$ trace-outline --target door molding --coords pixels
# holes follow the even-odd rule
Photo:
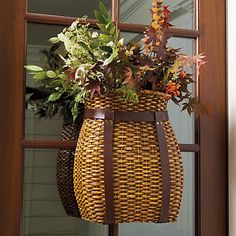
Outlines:
[[[226,1],[215,0],[199,1],[199,28],[200,32],[199,43],[199,51],[204,52],[207,58],[207,63],[206,67],[202,69],[199,84],[199,93],[201,101],[206,102],[211,106],[211,113],[209,117],[203,115],[200,119],[200,130],[199,141],[200,147],[199,170],[198,174],[199,178],[199,187],[198,191],[199,203],[199,214],[198,218],[199,230],[198,235],[201,236],[223,236],[228,235],[228,225],[227,192],[227,111],[226,88]]]
[[[1,22],[0,27],[0,50],[1,54],[0,65],[0,146],[0,235],[9,236],[17,236],[21,235],[22,223],[23,179],[23,160],[22,145],[21,145],[23,134],[23,115],[24,107],[23,103],[24,97],[24,79],[24,62],[25,54],[24,50],[25,38],[25,23],[24,19],[25,13],[25,1],[19,0],[3,0],[0,4],[0,18]]]
[[[199,188],[198,189],[198,223],[197,236],[224,236],[228,235],[227,202],[227,135],[226,131],[227,125],[226,92],[226,20],[226,1],[214,0],[200,0],[199,5],[199,27],[200,35],[198,41],[200,50],[206,53],[208,64],[202,71],[198,89],[201,100],[210,103],[213,109],[210,117],[200,117],[199,122],[200,131],[199,134],[199,142],[201,149],[197,164]],[[1,0],[0,7],[0,15],[2,24],[0,24],[0,49],[1,53],[0,70],[0,131],[0,153],[1,157],[0,168],[0,235],[9,236],[18,236],[22,235],[22,219],[23,211],[22,207],[23,183],[23,155],[22,144],[24,125],[24,105],[23,101],[24,97],[24,72],[23,68],[25,55],[25,15],[26,3],[22,0]]]

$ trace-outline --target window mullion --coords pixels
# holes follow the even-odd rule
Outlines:
[[[120,15],[120,1],[118,0],[112,0],[112,19],[114,23],[115,23],[117,27],[119,27]]]

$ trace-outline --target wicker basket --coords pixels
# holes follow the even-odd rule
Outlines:
[[[60,197],[61,200],[64,208],[67,214],[74,217],[80,217],[80,213],[78,207],[75,196],[73,182],[73,178],[74,156],[74,151],[72,150],[61,150],[58,152],[57,159],[57,174],[56,172],[57,180],[57,186]],[[64,123],[62,132],[61,136],[61,140],[66,141],[75,141],[78,139],[79,133],[81,126],[81,124],[74,124],[71,122],[67,123]]]
[[[176,221],[180,210],[183,186],[183,170],[182,161],[178,145],[170,123],[166,115],[167,103],[169,99],[168,95],[157,92],[149,91],[141,91],[139,95],[139,103],[131,104],[125,101],[119,96],[118,92],[114,91],[108,96],[104,97],[94,97],[92,100],[87,102],[86,107],[90,114],[85,117],[82,127],[77,145],[76,154],[74,164],[74,186],[76,198],[81,214],[82,218],[91,222],[105,224],[131,222],[172,222]],[[160,113],[161,120],[156,120]],[[108,115],[104,113],[108,110]]]

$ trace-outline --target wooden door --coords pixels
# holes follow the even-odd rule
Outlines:
[[[206,53],[208,63],[206,68],[204,68],[196,87],[196,92],[202,101],[207,101],[213,109],[210,117],[195,118],[195,143],[181,143],[181,151],[194,153],[195,165],[195,204],[195,236],[223,236],[227,235],[227,157],[226,148],[227,144],[226,133],[227,122],[226,105],[226,67],[225,22],[226,2],[217,0],[200,1],[195,0],[196,14],[195,28],[176,28],[172,30],[174,37],[191,39],[195,42],[196,50]],[[23,235],[23,193],[24,171],[24,153],[28,150],[44,149],[51,150],[70,147],[68,143],[52,139],[48,140],[36,139],[25,137],[25,109],[24,105],[25,89],[25,74],[23,66],[26,62],[26,34],[30,29],[29,24],[40,24],[48,27],[69,25],[75,18],[70,16],[64,16],[55,8],[54,15],[35,13],[26,10],[26,2],[21,0],[1,0],[0,7],[1,24],[0,29],[0,45],[1,49],[0,78],[1,83],[0,90],[0,158],[0,235],[9,236],[16,236]],[[143,33],[145,25],[133,22],[123,22],[120,18],[121,2],[114,0],[109,2],[112,10],[113,19],[123,32]],[[117,235],[117,226],[111,226],[109,235]],[[89,20],[94,27],[94,19]]]

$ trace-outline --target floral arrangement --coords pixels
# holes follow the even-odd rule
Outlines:
[[[95,11],[95,15],[98,22],[97,25],[100,29],[99,33],[90,28],[86,20],[86,17],[78,19],[60,33],[49,40],[53,44],[50,48],[42,51],[46,58],[45,68],[33,65],[26,66],[27,70],[34,75],[34,79],[40,85],[36,88],[28,88],[28,91],[31,95],[28,101],[38,112],[42,116],[52,116],[59,112],[64,115],[70,113],[75,121],[78,115],[83,108],[83,104],[88,97],[106,95],[114,89],[120,90],[123,97],[131,102],[138,102],[138,91],[142,89],[159,91],[170,95],[172,100],[177,104],[182,106],[182,110],[187,110],[189,114],[194,111],[202,111],[206,108],[198,102],[198,98],[193,96],[189,89],[189,85],[194,82],[192,75],[188,73],[189,69],[195,66],[199,69],[205,63],[203,54],[200,54],[191,56],[181,53],[179,49],[168,47],[168,40],[171,36],[167,29],[173,27],[169,22],[171,16],[171,12],[167,6],[163,6],[163,0],[154,0],[151,11],[152,21],[145,31],[144,36],[140,43],[136,42],[131,42],[126,45],[123,39],[119,39],[119,32],[114,24],[110,15],[104,4],[100,3],[100,9]]]

